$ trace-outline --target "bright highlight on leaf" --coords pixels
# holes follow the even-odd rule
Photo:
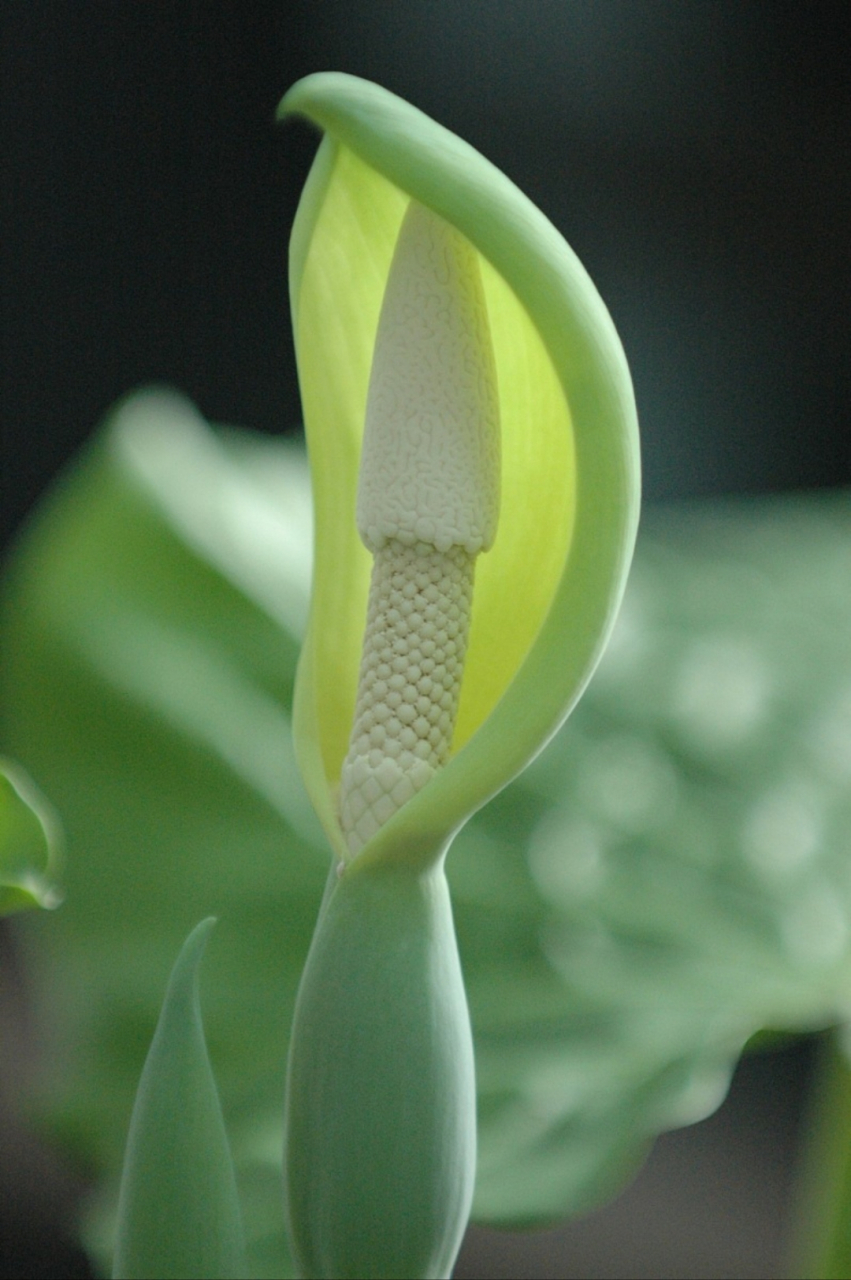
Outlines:
[[[0,916],[35,907],[52,908],[59,904],[61,897],[52,882],[59,854],[60,837],[58,823],[51,808],[19,765],[0,759]]]
[[[373,451],[363,429],[382,385],[383,343],[406,345],[405,334],[387,337],[382,313],[405,214],[420,207],[445,224],[470,258],[468,278],[482,281],[474,349],[493,351],[496,403],[482,415],[500,420],[502,458],[498,526],[491,550],[477,560],[470,618],[454,729],[444,735],[433,774],[414,764],[400,793],[412,791],[400,808],[373,816],[353,842],[360,858],[401,859],[413,866],[432,862],[471,813],[510,780],[539,751],[574,705],[602,653],[620,601],[635,535],[639,495],[637,430],[629,372],[611,320],[588,276],[557,231],[509,180],[467,145],[415,109],[376,86],[346,75],[320,74],[299,82],[284,99],[280,113],[304,115],[326,131],[302,199],[291,243],[291,302],[315,498],[315,571],[311,617],[296,686],[295,741],[308,790],[339,859],[351,858],[352,846],[340,826],[339,789],[355,723],[371,564],[358,533],[357,498],[361,459]],[[416,534],[416,479],[410,479],[408,507]],[[351,831],[363,816],[349,811],[344,823]],[[344,808],[353,787],[344,779]],[[420,528],[437,528],[428,514]]]

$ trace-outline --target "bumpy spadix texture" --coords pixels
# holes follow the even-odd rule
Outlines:
[[[469,629],[476,555],[493,544],[498,522],[500,483],[499,417],[495,366],[478,264],[472,246],[443,220],[412,200],[402,224],[383,301],[370,379],[356,517],[362,541],[375,554],[353,732],[340,779],[340,823],[351,853],[357,852],[448,758],[458,706]]]
[[[403,220],[385,291],[371,371],[360,474],[357,513],[358,528],[365,545],[375,553],[389,537],[409,545],[420,541],[445,552],[455,544],[474,554],[492,545],[497,529],[500,488],[498,403],[494,359],[478,264],[472,246],[441,218],[412,200]]]

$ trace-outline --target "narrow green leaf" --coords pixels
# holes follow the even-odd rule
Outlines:
[[[198,992],[198,968],[214,919],[209,917],[191,932],[173,969],[157,1029],[143,1071],[132,1115],[119,1202],[119,1218],[114,1277],[128,1280],[205,1277],[231,1280],[246,1273],[243,1231],[233,1166],[217,1091],[205,1043]]]
[[[57,821],[47,803],[21,768],[8,761],[0,760],[0,916],[38,906],[48,908],[57,906],[61,898],[50,881],[58,851],[59,837]]]

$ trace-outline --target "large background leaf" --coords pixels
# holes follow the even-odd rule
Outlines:
[[[477,1217],[495,1222],[541,1222],[588,1206],[618,1187],[656,1132],[703,1117],[720,1101],[744,1040],[763,1025],[805,1029],[841,1019],[851,988],[851,823],[851,665],[848,661],[851,504],[841,496],[748,502],[657,513],[647,518],[621,623],[602,668],[566,729],[523,777],[472,821],[451,850],[449,870],[477,1044],[481,1126]],[[42,1095],[54,1129],[105,1178],[104,1206],[112,1194],[135,1088],[173,956],[190,925],[211,912],[222,919],[205,967],[204,1016],[246,1201],[247,1228],[258,1273],[279,1274],[284,1263],[279,1182],[283,1072],[292,1005],[329,858],[294,771],[288,705],[308,594],[310,514],[306,465],[297,448],[234,432],[213,434],[178,397],[155,393],[129,401],[31,527],[9,569],[4,604],[6,743],[52,796],[68,828],[67,902],[56,916],[27,924],[42,1013],[53,1028],[51,1071]]]

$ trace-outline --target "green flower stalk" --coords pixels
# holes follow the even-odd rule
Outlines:
[[[636,531],[639,496],[637,427],[628,367],[610,317],[583,268],[555,229],[504,176],[467,145],[392,94],[354,77],[321,73],[298,83],[282,102],[281,114],[301,114],[326,131],[296,215],[290,254],[291,305],[315,499],[315,572],[310,620],[296,682],[294,726],[300,768],[333,850],[334,864],[297,1004],[289,1066],[285,1173],[290,1234],[297,1263],[306,1276],[441,1276],[450,1272],[468,1216],[474,1178],[475,1096],[471,1035],[442,862],[451,840],[469,816],[517,774],[550,738],[578,699],[603,650],[620,602]]]

